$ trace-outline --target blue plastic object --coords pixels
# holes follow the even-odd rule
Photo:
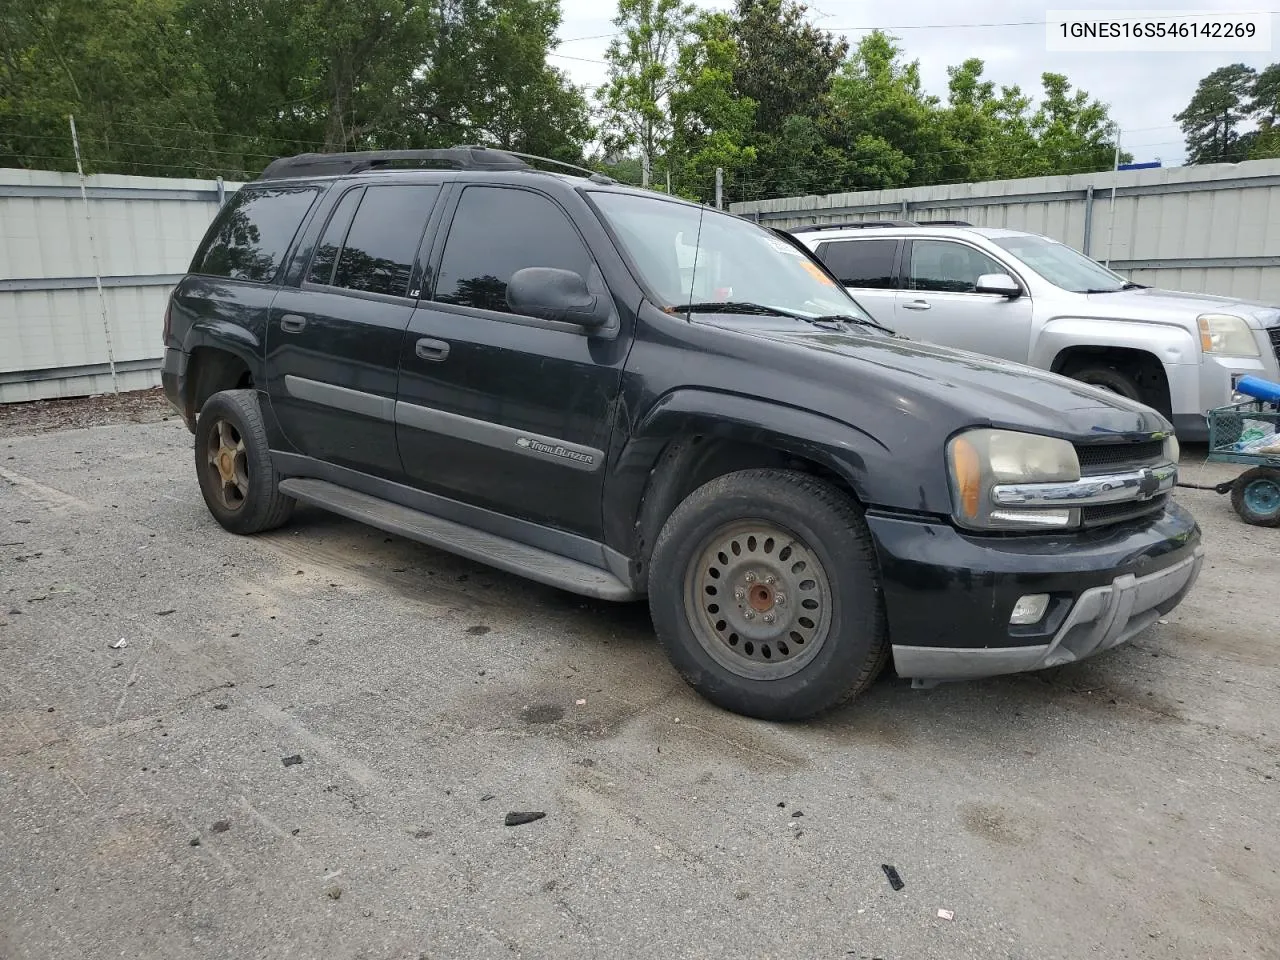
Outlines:
[[[1238,381],[1235,388],[1237,392],[1265,402],[1280,403],[1280,383],[1276,383],[1251,376],[1245,376]]]

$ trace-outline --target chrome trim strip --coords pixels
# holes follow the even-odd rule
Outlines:
[[[1167,463],[1162,465],[1119,474],[1089,476],[1076,481],[1047,483],[997,484],[991,490],[992,501],[1001,506],[1068,506],[1073,507],[1147,501],[1170,491],[1176,486],[1178,471],[1177,465]]]
[[[394,420],[399,425],[485,445],[490,447],[579,470],[594,472],[603,465],[604,455],[602,450],[495,423],[401,401],[395,401]]]
[[[393,421],[395,402],[393,398],[356,390],[292,375],[285,375],[284,382],[287,393],[294,398],[342,410],[378,420]]]

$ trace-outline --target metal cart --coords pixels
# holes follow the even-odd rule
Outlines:
[[[1234,404],[1211,410],[1208,416],[1210,434],[1209,461],[1236,463],[1252,467],[1233,481],[1216,485],[1213,489],[1220,493],[1230,493],[1233,507],[1245,522],[1259,526],[1280,527],[1280,404],[1258,400]]]

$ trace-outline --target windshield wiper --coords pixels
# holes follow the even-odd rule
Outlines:
[[[680,305],[670,309],[683,313],[704,312],[737,313],[751,315],[768,315],[788,317],[816,325],[851,323],[875,328],[891,335],[896,335],[894,331],[870,319],[840,314],[814,316],[795,311],[747,301],[714,301]]]
[[[869,318],[839,314],[832,314],[811,318],[813,322],[844,322],[873,328],[892,336],[897,336],[896,331]]]
[[[1107,288],[1089,288],[1075,292],[1082,294],[1100,294],[1117,292],[1128,288],[1124,286],[1119,287]]]
[[[1140,289],[1147,289],[1151,287],[1149,285],[1128,281],[1120,288],[1121,290]]]

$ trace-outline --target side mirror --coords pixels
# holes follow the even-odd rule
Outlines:
[[[572,323],[593,330],[603,326],[610,320],[611,310],[607,295],[594,294],[589,289],[586,280],[576,272],[557,268],[531,267],[515,271],[507,285],[506,298],[509,305],[517,313],[546,320]]]
[[[1015,299],[1021,296],[1023,291],[1017,281],[1007,274],[988,274],[979,276],[975,289],[977,293],[1002,295],[1011,299]]]

